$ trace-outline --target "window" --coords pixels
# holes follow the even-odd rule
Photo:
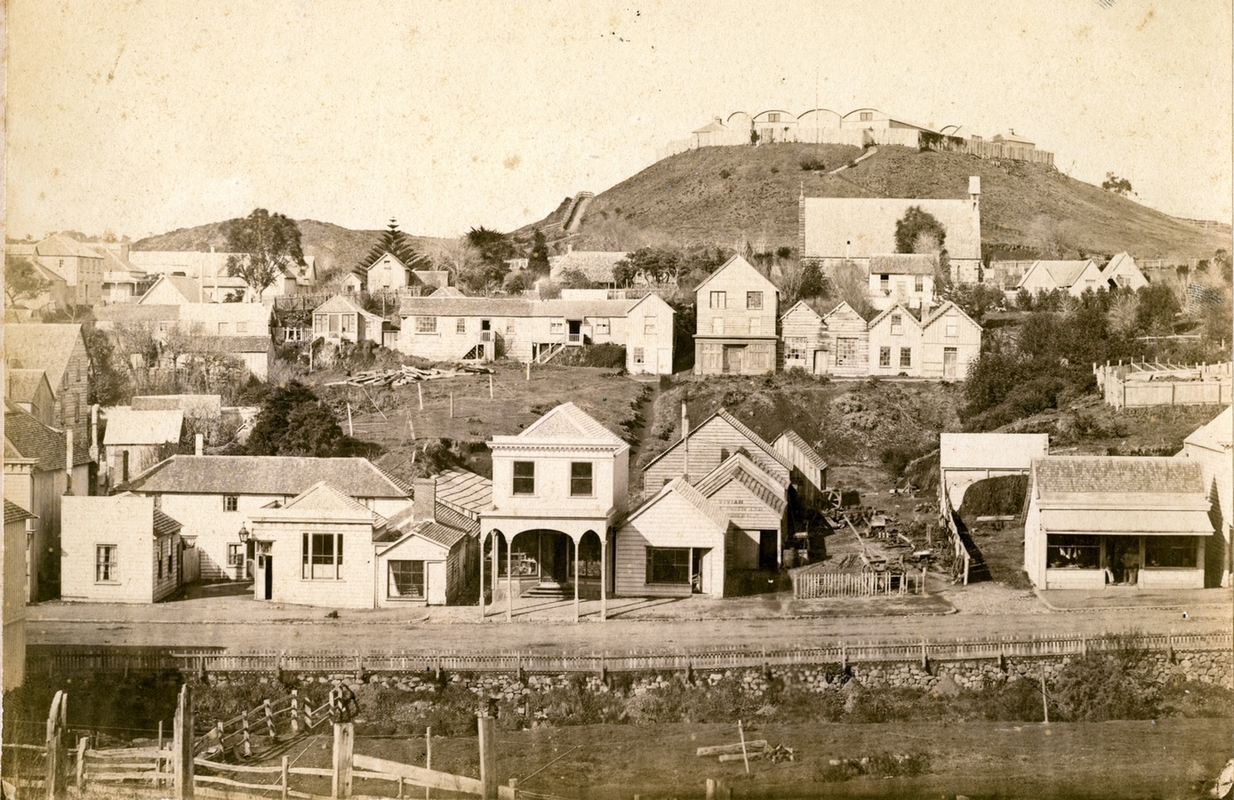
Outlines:
[[[341,315],[341,329],[343,333],[353,333],[355,326],[355,316],[350,314]]]
[[[328,533],[304,533],[302,541],[302,578],[312,580],[336,580],[342,577],[343,554],[342,550],[343,538],[342,534]]]
[[[1175,536],[1151,536],[1145,538],[1145,566],[1149,568],[1195,568],[1197,564],[1197,537]]]
[[[456,334],[466,334],[466,322],[465,318],[458,318],[456,322]]]
[[[506,325],[506,337],[515,337],[515,327],[514,322],[508,321]]]
[[[633,349],[633,363],[636,365],[643,365],[645,362],[645,352],[643,347],[637,347]]]
[[[535,463],[528,461],[514,461],[513,466],[513,477],[512,492],[516,495],[533,495],[535,491]]]
[[[1099,568],[1100,537],[1092,535],[1077,535],[1049,534],[1047,538],[1047,567],[1053,569],[1095,569]]]
[[[317,314],[314,318],[314,332],[320,334],[325,332],[327,328],[327,314]]]
[[[873,120],[873,112],[860,112],[859,117],[859,121],[866,122]]]
[[[232,495],[225,495],[223,499],[224,511],[230,512],[234,512],[238,510],[238,496]]]
[[[879,275],[879,290],[885,293],[890,293],[890,276],[885,274]]]
[[[163,578],[163,544],[161,541],[156,543],[157,552],[155,557],[157,573],[157,580],[161,581]]]
[[[901,314],[893,314],[890,319],[891,329],[891,335],[899,335],[903,334],[903,323]]]
[[[421,560],[390,560],[388,564],[388,583],[387,594],[388,598],[411,599],[425,599],[425,562]]]
[[[780,122],[780,113],[769,113],[768,117],[768,121],[772,123],[776,123]]]
[[[564,321],[550,321],[550,335],[556,336],[560,336],[564,334]]]
[[[836,367],[845,366],[854,364],[857,361],[858,339],[850,337],[838,337],[836,345]]]
[[[748,310],[761,310],[763,307],[763,291],[747,291],[746,306]]]
[[[247,334],[247,322],[240,321],[236,323],[236,334]]]
[[[593,466],[591,462],[571,462],[571,496],[593,496]]]
[[[712,323],[712,334],[723,335],[724,333],[724,319],[721,317],[714,317]]]
[[[611,330],[609,318],[599,318],[594,321],[594,333],[598,335],[609,335]]]
[[[879,367],[891,367],[891,347],[880,347],[879,354]]]
[[[946,324],[945,335],[950,338],[958,337],[958,322],[954,319],[947,319]]]
[[[284,342],[299,342],[303,341],[303,331],[299,328],[284,328]]]
[[[924,291],[924,276],[920,275],[916,275],[914,278],[914,291],[919,293]]]
[[[229,543],[227,546],[227,565],[230,567],[240,567],[244,566],[245,560],[245,545],[242,543]]]
[[[785,357],[786,361],[800,361],[805,359],[806,341],[806,337],[785,337]]]
[[[435,334],[437,331],[437,317],[416,317],[416,327],[415,329],[417,334]]]
[[[644,335],[654,335],[656,332],[656,317],[651,315],[646,315],[644,318]]]
[[[654,584],[690,585],[690,548],[661,548],[647,547],[646,552],[646,583]]]
[[[900,367],[903,369],[911,368],[912,363],[911,354],[911,348],[900,348]]]
[[[336,334],[339,330],[339,314],[328,314],[329,322],[329,331]]]
[[[118,582],[118,545],[104,544],[106,545],[96,545],[96,582]]]
[[[715,309],[722,309],[726,308],[726,291],[711,291],[709,299],[709,307]]]
[[[749,319],[749,335],[759,335],[761,332],[761,319],[756,317]]]

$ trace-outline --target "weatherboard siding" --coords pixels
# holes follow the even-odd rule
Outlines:
[[[921,361],[920,374],[924,378],[962,380],[966,378],[969,365],[980,353],[982,329],[957,309],[951,308],[932,321],[921,331],[920,340]],[[956,348],[956,371],[954,376],[944,376],[944,352],[946,348]],[[955,329],[955,335],[948,335],[949,327]]]
[[[725,535],[715,529],[715,524],[685,498],[670,493],[618,529],[615,538],[615,576],[614,593],[619,596],[688,596],[692,593],[689,585],[648,584],[646,572],[646,552],[648,547],[667,548],[699,548],[711,550],[703,558],[703,592],[717,598],[724,596],[725,552]]]
[[[690,483],[695,484],[718,466],[728,457],[743,448],[752,461],[774,478],[786,484],[790,479],[789,470],[782,464],[767,454],[740,432],[717,416],[691,434],[689,439],[688,476]],[[686,473],[687,460],[685,447],[679,439],[662,457],[644,470],[644,492],[649,496],[659,491],[667,482]]]
[[[759,565],[759,549],[762,530],[775,530],[778,534],[778,541],[783,542],[784,519],[739,481],[730,480],[707,498],[727,515],[738,530],[733,532],[728,544],[727,560],[729,569],[757,569]]]
[[[822,340],[825,351],[823,358],[825,366],[821,373],[842,377],[866,377],[869,373],[869,334],[866,320],[847,306],[842,306],[823,318],[825,330]],[[851,345],[846,348],[841,348],[841,338],[850,341]],[[847,354],[843,364],[839,363],[842,352]]]
[[[824,327],[820,316],[809,306],[799,304],[785,314],[781,321],[781,341],[779,349],[779,369],[784,370],[798,368],[810,373],[815,373],[815,353],[823,350]],[[789,339],[804,340],[801,357],[797,359],[788,359]]]

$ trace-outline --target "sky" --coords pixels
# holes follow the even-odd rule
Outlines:
[[[544,217],[565,197],[584,190],[599,192],[651,165],[661,149],[717,116],[779,108],[799,113],[817,105],[842,112],[867,105],[924,126],[962,124],[988,137],[1011,128],[1055,154],[1055,166],[1073,177],[1099,184],[1108,171],[1130,180],[1142,203],[1178,216],[1231,220],[1231,0],[1198,0],[1165,4],[1134,0],[918,0],[702,2],[331,0],[8,0],[5,215],[8,237],[40,236],[53,229],[144,236],[245,215],[256,207],[357,228],[382,228],[391,216],[416,235],[456,236],[477,225],[507,231]]]

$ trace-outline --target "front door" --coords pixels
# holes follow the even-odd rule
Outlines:
[[[264,575],[264,599],[268,600],[272,599],[273,574],[272,559],[272,555],[267,555],[263,557],[265,562]]]
[[[957,371],[957,348],[951,347],[945,347],[943,353],[943,377],[947,380],[955,380]]]
[[[702,564],[705,550],[698,548],[691,548],[691,589],[692,593],[704,593]]]
[[[725,346],[723,353],[723,372],[727,374],[742,374],[745,348],[742,346]]]
[[[568,344],[582,344],[581,327],[581,320],[567,320],[568,332]]]
[[[823,350],[815,350],[813,354],[813,374],[818,375],[826,374],[827,362],[827,352]]]
[[[778,568],[778,530],[761,530],[759,542],[759,569],[772,570]]]

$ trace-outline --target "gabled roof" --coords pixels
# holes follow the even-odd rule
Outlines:
[[[436,498],[439,503],[445,503],[469,514],[477,515],[492,504],[493,481],[475,473],[460,468],[443,472],[436,476]]]
[[[145,493],[217,494],[295,496],[320,481],[351,497],[407,498],[407,494],[365,458],[323,458],[280,456],[205,456],[175,455],[155,465],[129,482],[124,489]]]
[[[846,301],[842,301],[825,314],[823,316],[823,322],[835,315],[850,315],[856,317],[864,322],[865,318],[848,304]]]
[[[1003,469],[1028,470],[1034,461],[1048,456],[1049,437],[1046,433],[1030,434],[975,433],[940,433],[940,469]]]
[[[686,480],[682,477],[677,477],[668,482],[657,493],[631,512],[625,522],[633,522],[666,497],[676,495],[686,500],[699,511],[703,518],[712,523],[715,529],[720,532],[726,531],[730,521],[727,515]]]
[[[160,274],[146,292],[136,300],[136,304],[143,305],[148,297],[163,285],[173,288],[184,298],[185,302],[197,303],[202,301],[200,286],[198,280],[194,278],[164,274]]]
[[[453,547],[457,542],[471,534],[478,534],[479,523],[448,511],[443,516],[441,504],[436,504],[434,511],[435,520],[415,520],[415,509],[413,505],[392,516],[389,520],[385,534],[381,538],[382,543],[390,543],[378,555],[389,552],[411,536],[419,536],[448,548]]]
[[[1234,424],[1234,416],[1232,408],[1228,406],[1212,420],[1187,436],[1184,441],[1184,445],[1191,445],[1219,452],[1228,451],[1234,443],[1234,432],[1232,428]]]
[[[1110,502],[1121,503],[1132,502],[1131,496],[1145,497],[1148,505],[1173,505],[1188,495],[1197,495],[1206,502],[1200,463],[1195,461],[1168,457],[1054,456],[1033,461],[1033,471],[1036,490],[1044,497],[1050,495],[1089,495],[1093,501],[1104,498]]]
[[[692,132],[695,134],[717,132],[722,132],[728,129],[719,121],[714,119],[713,120],[700,128]]]
[[[567,402],[552,409],[516,436],[492,436],[492,444],[539,444],[593,446],[620,448],[628,447],[625,441],[580,409],[572,402]]]
[[[65,467],[66,436],[64,432],[48,427],[10,401],[6,399],[4,425],[4,461],[31,460],[37,462],[37,471],[62,471]],[[89,461],[88,456],[79,464]],[[75,451],[80,449],[75,445]]]
[[[693,428],[690,432],[691,438],[703,428],[717,419],[729,425],[747,440],[754,447],[782,466],[791,473],[792,465],[783,455],[779,453],[766,441],[725,409],[721,408]],[[644,472],[668,454],[681,446],[683,441],[680,437],[676,442],[649,461],[643,468]]]
[[[919,207],[939,221],[946,233],[944,245],[952,259],[980,259],[980,212],[968,199],[862,198],[804,198],[802,212],[804,216],[805,244],[803,256],[831,258],[865,258],[875,255],[895,252],[895,225],[911,207]]]
[[[374,314],[365,310],[355,301],[343,294],[336,294],[330,298],[321,305],[314,309],[312,313],[355,313],[363,315],[367,317],[379,317],[379,315]]]
[[[438,299],[467,297],[464,293],[456,287],[450,286],[443,286],[432,292],[431,296]]]
[[[1020,282],[1021,286],[1025,284],[1031,274],[1040,269],[1047,275],[1055,287],[1064,289],[1072,287],[1090,265],[1095,266],[1091,259],[1083,260],[1037,260],[1025,273]]]
[[[19,522],[36,516],[21,507],[5,498],[4,503],[4,509],[5,525],[15,522]]]
[[[81,324],[17,324],[5,326],[4,341],[6,361],[10,367],[44,370],[53,391],[58,391],[60,387],[74,349],[78,341],[82,341]]]
[[[109,410],[106,417],[107,426],[104,438],[104,445],[156,445],[179,442],[185,413],[180,410],[135,410],[130,408],[119,407]]]
[[[318,481],[277,510],[281,513],[294,511],[298,514],[310,513],[314,516],[347,516],[353,518],[361,518],[385,521],[380,516],[352,497],[337,489],[326,481]]]
[[[815,309],[804,300],[798,300],[795,304],[780,316],[781,321],[800,309],[803,309],[821,322],[822,318]]]
[[[73,238],[63,234],[53,234],[36,245],[36,252],[39,256],[50,257],[75,257],[101,259],[102,254],[83,243]]]
[[[1120,252],[1111,258],[1102,270],[1103,276],[1109,276],[1121,271],[1143,274],[1133,258],[1126,252]]]
[[[944,301],[944,302],[932,311],[928,315],[921,325],[923,330],[944,317],[948,312],[955,312],[966,319],[974,326],[980,330],[981,326],[966,313],[956,304],[952,301]]]
[[[221,396],[216,394],[177,394],[173,395],[154,395],[136,396],[132,398],[131,407],[135,410],[182,410],[187,417],[218,418],[221,414]]]
[[[916,325],[921,326],[921,322],[911,310],[899,303],[896,303],[875,316],[868,324],[868,328],[872,330],[886,317],[894,313],[898,312],[903,314],[912,320]]]
[[[20,403],[29,403],[33,401],[42,385],[47,384],[50,391],[50,385],[44,370],[40,368],[27,369],[19,368],[13,368],[6,371],[6,394],[14,401]]]
[[[744,486],[769,508],[781,516],[787,508],[785,488],[758,466],[746,455],[740,451],[735,453],[698,481],[695,487],[703,496],[709,498],[730,482],[736,480]]]
[[[798,451],[814,466],[820,469],[825,469],[829,466],[825,459],[802,437],[793,429],[789,428],[782,432],[773,445],[782,439],[787,441]]]
[[[173,535],[180,532],[182,528],[182,524],[171,517],[157,507],[153,509],[153,529],[156,536]]]
[[[765,284],[765,290],[778,294],[778,288],[751,264],[740,255],[734,255],[699,284],[695,291],[696,297],[711,282],[722,274],[728,272],[745,272],[744,279]]]
[[[550,277],[556,281],[565,270],[578,270],[592,282],[607,283],[614,282],[613,270],[616,264],[628,256],[628,252],[608,251],[573,251],[566,254],[549,257]]]
[[[869,261],[869,274],[876,274],[919,275],[930,276],[935,274],[938,264],[938,257],[932,254],[891,253],[887,254],[871,255]]]

